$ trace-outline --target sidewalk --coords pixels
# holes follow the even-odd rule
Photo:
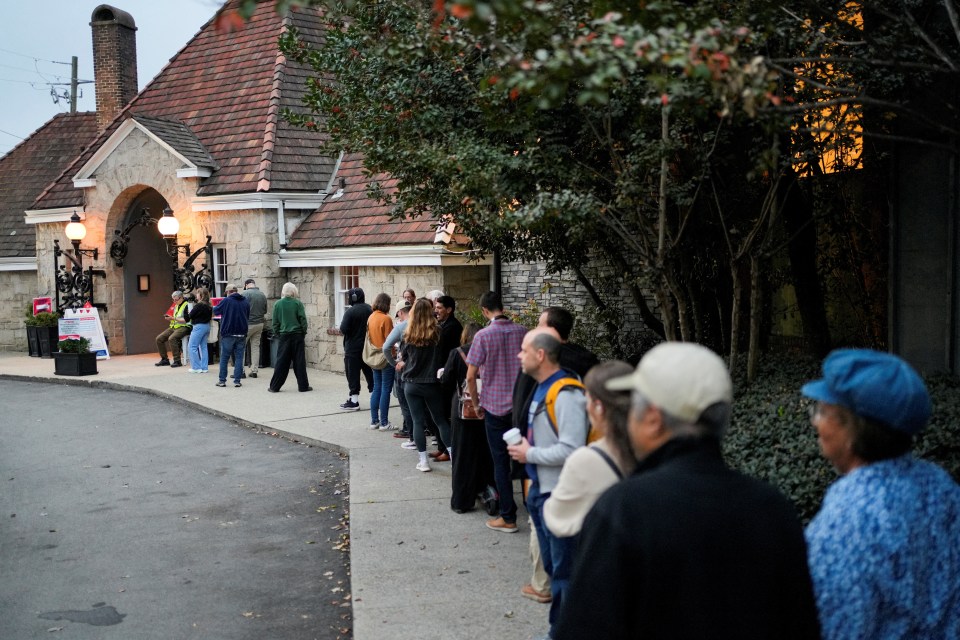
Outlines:
[[[450,463],[434,463],[430,474],[415,471],[416,453],[401,449],[391,432],[370,431],[368,394],[361,392],[361,411],[344,413],[336,409],[346,396],[344,376],[310,369],[311,393],[298,393],[292,371],[280,394],[266,392],[273,368],[262,369],[257,379],[244,379],[242,388],[216,388],[217,374],[194,375],[185,370],[153,367],[157,355],[118,356],[98,362],[99,375],[80,377],[55,376],[53,361],[15,353],[0,353],[0,378],[103,387],[148,393],[192,406],[240,424],[349,454],[350,488],[351,573],[355,640],[442,640],[490,637],[521,640],[546,634],[548,607],[522,598],[518,590],[529,580],[528,528],[522,508],[519,534],[505,534],[489,530],[483,525],[488,516],[481,510],[459,516],[449,509]],[[399,407],[391,407],[391,421],[401,422]]]

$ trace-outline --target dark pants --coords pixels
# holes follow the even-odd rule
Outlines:
[[[463,421],[454,411],[451,422],[452,441],[451,445],[456,453],[452,461],[452,492],[450,504],[454,511],[468,511],[474,508],[478,495],[494,484],[493,465],[482,419]]]
[[[277,361],[274,365],[274,372],[270,384],[270,388],[279,391],[286,380],[292,363],[299,390],[304,391],[309,388],[309,384],[306,367],[304,337],[304,333],[293,333],[279,334]]]
[[[411,441],[413,438],[413,423],[405,393],[404,384],[400,379],[398,374],[395,379],[394,391],[399,403],[403,420],[402,430],[409,434]]]
[[[513,427],[511,413],[504,416],[498,416],[486,411],[484,415],[484,420],[487,439],[493,463],[496,487],[499,494],[500,514],[504,521],[508,523],[516,523],[517,506],[514,498],[513,483],[511,477],[511,460],[507,451],[507,446],[503,439],[503,434]]]
[[[426,452],[426,438],[424,432],[426,414],[431,416],[439,431],[439,437],[446,442],[450,442],[450,427],[446,417],[443,402],[443,395],[438,383],[404,382],[404,389],[411,416],[413,420],[414,438],[419,452]]]
[[[551,591],[553,598],[550,608],[549,617],[552,637],[553,633],[553,625],[557,622],[563,601],[563,594],[569,584],[577,548],[578,536],[561,538],[554,535],[546,525],[543,519],[543,506],[551,493],[541,494],[538,482],[533,481],[530,487],[527,498],[527,505],[538,539],[544,568],[551,579]]]
[[[359,354],[355,356],[349,355],[344,355],[344,365],[350,396],[359,395],[360,391],[360,374],[362,370],[367,383],[368,392],[372,393],[374,386],[373,374],[372,369],[364,362]]]

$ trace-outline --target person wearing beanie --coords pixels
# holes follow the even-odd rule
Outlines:
[[[650,350],[631,374],[608,380],[607,390],[631,390],[628,430],[631,449],[638,462],[632,476],[610,487],[597,501],[583,523],[575,566],[554,633],[554,640],[720,638],[743,640],[819,639],[820,634],[802,527],[791,502],[776,489],[727,467],[721,454],[721,441],[732,411],[732,385],[726,363],[708,348],[692,343],[665,342]]]
[[[924,381],[905,361],[894,355],[863,349],[843,349],[832,352],[822,364],[823,377],[802,386],[802,395],[815,401],[810,408],[811,422],[817,432],[821,452],[841,476],[826,492],[821,509],[806,529],[809,562],[824,640],[864,638],[918,638],[937,640],[960,639],[960,487],[942,468],[912,456],[913,438],[926,427],[933,409]]]

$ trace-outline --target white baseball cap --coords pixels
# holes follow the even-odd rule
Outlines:
[[[606,384],[608,390],[635,390],[651,403],[674,417],[693,423],[698,421],[704,410],[718,402],[732,403],[732,382],[725,363],[716,353],[699,344],[680,342],[665,342],[655,347],[645,354],[633,373],[609,380]]]

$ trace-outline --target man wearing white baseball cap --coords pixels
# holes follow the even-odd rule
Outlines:
[[[606,491],[585,520],[574,571],[554,635],[557,640],[639,638],[820,638],[802,528],[792,505],[778,490],[726,467],[721,454],[721,440],[732,410],[732,383],[724,361],[706,347],[690,343],[668,342],[649,350],[632,374],[608,381],[607,388],[633,390],[629,426],[630,441],[639,463],[634,475]]]

